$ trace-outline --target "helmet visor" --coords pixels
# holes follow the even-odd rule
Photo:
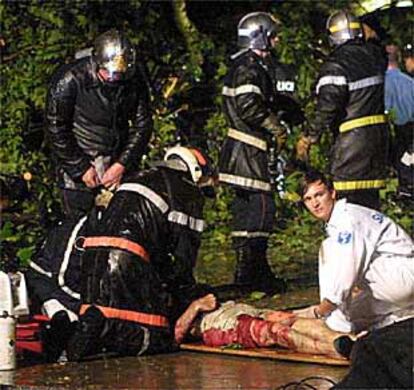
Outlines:
[[[135,63],[135,53],[133,49],[121,51],[116,45],[108,45],[105,49],[101,59],[98,63],[101,75],[105,81],[109,82],[113,82],[122,81],[128,78],[133,71]]]

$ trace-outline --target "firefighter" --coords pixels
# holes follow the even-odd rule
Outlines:
[[[220,182],[231,187],[234,191],[234,199],[231,206],[232,218],[232,241],[236,254],[236,267],[234,277],[234,284],[251,287],[268,293],[284,290],[284,282],[273,274],[267,260],[268,239],[272,229],[275,217],[275,206],[273,197],[275,184],[277,154],[282,148],[287,138],[287,130],[278,116],[277,85],[275,78],[277,71],[271,52],[277,41],[278,22],[269,13],[255,12],[243,16],[238,25],[238,44],[240,51],[232,56],[232,65],[224,80],[223,95],[223,108],[229,128],[220,152],[219,175]],[[286,80],[278,85],[282,88],[295,89],[292,85]]]
[[[335,48],[322,67],[316,85],[317,103],[315,116],[310,122],[310,126],[297,143],[297,157],[301,160],[307,160],[310,146],[319,141],[322,133],[327,129],[332,130],[335,139],[332,151],[330,169],[338,196],[345,197],[351,202],[379,210],[380,205],[379,190],[385,186],[389,143],[389,131],[384,110],[384,76],[386,65],[378,46],[363,42],[363,35],[360,23],[356,17],[347,11],[337,11],[328,18],[327,27],[330,42]]]
[[[58,332],[51,328],[46,337],[45,344],[54,346],[52,353],[55,360],[66,346],[69,360],[80,360],[86,356],[105,350],[120,355],[133,355],[167,351],[171,349],[173,339],[169,323],[170,303],[179,311],[178,304],[186,305],[197,296],[193,271],[204,225],[203,216],[203,193],[210,193],[214,173],[211,162],[205,154],[194,148],[175,146],[166,152],[165,161],[158,163],[154,168],[133,175],[119,187],[105,211],[95,209],[76,223],[69,221],[54,230],[36,259],[30,263],[30,269],[27,274],[33,297],[39,300],[44,313],[52,318],[52,324]],[[66,329],[64,338],[62,329]]]
[[[136,51],[124,34],[116,30],[109,30],[96,38],[92,54],[76,60],[59,68],[54,75],[49,88],[46,107],[46,116],[47,122],[46,133],[52,153],[56,161],[58,184],[62,194],[64,210],[67,217],[77,219],[89,211],[93,206],[98,187],[115,188],[126,174],[137,169],[141,159],[146,150],[152,131],[152,121],[149,103],[149,95],[144,77],[136,57]]]

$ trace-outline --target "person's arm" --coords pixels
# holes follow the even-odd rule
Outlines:
[[[140,81],[137,86],[140,90],[134,117],[129,123],[128,138],[118,159],[117,158],[117,163],[128,169],[133,165],[140,161],[142,157],[145,153],[153,130],[153,125],[152,116],[149,99],[149,93],[146,86],[143,81]]]
[[[83,152],[77,143],[73,131],[73,116],[75,107],[76,91],[75,81],[70,72],[60,71],[54,78],[49,89],[46,106],[46,133],[52,150],[64,170],[74,179],[80,179],[91,167],[89,159]]]
[[[308,119],[308,123],[296,146],[296,152],[298,160],[307,161],[310,146],[318,142],[323,132],[327,131],[339,124],[340,120],[346,115],[346,108],[349,95],[346,74],[340,66],[332,62],[327,62],[321,69],[316,85],[316,108],[313,117]]]
[[[192,302],[185,311],[179,318],[176,323],[174,331],[176,344],[180,344],[191,327],[199,313],[206,312],[214,310],[217,306],[217,299],[213,294],[209,294]]]

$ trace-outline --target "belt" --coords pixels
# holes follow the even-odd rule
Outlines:
[[[376,115],[363,117],[351,120],[345,122],[340,125],[339,130],[341,132],[346,132],[351,130],[355,128],[372,125],[386,123],[387,121],[387,116],[382,114],[380,115]]]
[[[111,247],[119,249],[123,249],[133,253],[139,256],[146,261],[149,262],[150,258],[149,253],[139,244],[124,238],[119,237],[103,236],[97,236],[93,237],[86,237],[82,243],[83,248],[106,247]]]
[[[127,321],[135,322],[147,325],[161,327],[168,327],[169,325],[168,319],[165,316],[146,313],[136,311],[119,309],[103,306],[97,305],[93,305],[99,309],[105,318],[119,319]],[[82,304],[79,313],[82,316],[91,305],[89,304]]]

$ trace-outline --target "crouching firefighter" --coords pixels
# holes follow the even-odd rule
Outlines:
[[[173,348],[173,333],[170,326],[171,303],[182,302],[183,306],[198,296],[193,271],[204,225],[202,217],[203,205],[203,193],[211,192],[213,172],[211,161],[199,149],[177,146],[167,150],[164,161],[156,164],[152,169],[131,175],[118,189],[103,213],[92,212],[77,223],[77,229],[72,230],[67,241],[64,255],[58,266],[53,265],[57,260],[47,241],[38,260],[33,261],[30,269],[33,291],[40,299],[43,309],[53,320],[57,314],[63,317],[65,312],[67,324],[76,315],[76,326],[71,327],[65,344],[61,343],[60,350],[66,349],[68,359],[78,361],[89,356],[104,353],[120,356],[167,352]],[[77,284],[73,283],[70,287],[74,293],[68,300],[67,283],[63,286],[52,267],[60,270],[61,279],[69,281],[70,271],[77,272]],[[48,303],[51,299],[43,289],[49,275],[48,282],[60,296],[53,296],[56,308],[52,311]]]
[[[274,187],[271,174],[275,172],[276,156],[286,142],[287,132],[277,116],[278,109],[277,92],[274,80],[275,71],[273,67],[275,62],[271,60],[271,49],[277,44],[277,22],[270,14],[258,12],[245,15],[238,24],[238,44],[242,51],[234,55],[232,66],[224,81],[223,94],[223,108],[229,127],[228,134],[221,148],[219,182],[230,185],[235,191],[235,196],[231,208],[233,218],[232,235],[233,246],[236,252],[236,268],[234,276],[235,284],[270,293],[285,290],[284,282],[273,274],[267,260],[268,239],[272,231],[276,210],[273,197]]]

